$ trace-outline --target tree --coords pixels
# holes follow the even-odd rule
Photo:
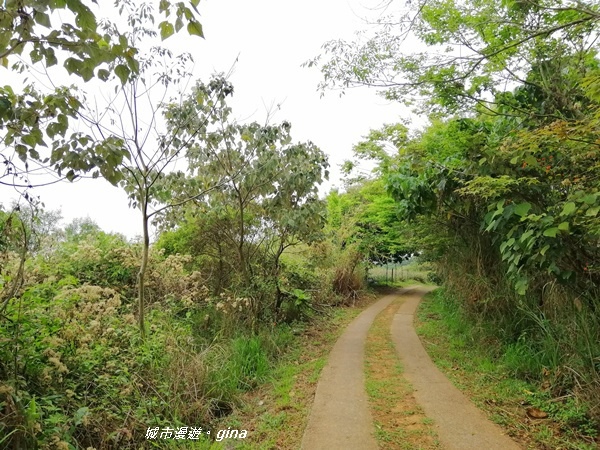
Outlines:
[[[37,2],[8,0],[0,9],[0,48],[4,49],[0,55],[0,63],[8,68],[10,56],[28,54],[31,62],[35,63],[44,60],[46,67],[50,67],[58,63],[57,50],[64,51],[73,55],[62,61],[66,70],[88,80],[95,76],[102,78],[107,77],[106,68],[115,62],[126,65],[131,72],[137,73],[139,64],[135,57],[139,50],[128,39],[127,33],[120,33],[115,24],[97,16],[98,12],[93,11],[95,3],[97,9],[98,2],[94,0],[89,1],[75,0],[71,1],[61,0]],[[182,2],[174,3],[167,0],[160,0],[159,5],[159,14],[165,18],[159,25],[161,36],[164,40],[187,24],[189,34],[202,36],[202,28],[197,19],[199,0],[190,0],[188,7]],[[139,6],[141,14],[154,22],[152,4],[146,2],[139,4],[132,0],[120,0],[115,3],[121,16],[125,11],[130,12]],[[60,10],[70,13],[68,20],[63,13],[59,19],[56,15]],[[60,19],[61,27],[53,27],[52,22],[56,24]],[[129,16],[130,25],[137,25]],[[24,67],[18,63],[17,68]]]
[[[116,2],[119,17],[116,21],[126,20],[129,27],[126,32],[121,25],[99,16],[101,12],[95,0],[11,1],[4,2],[0,9],[0,64],[22,73],[30,73],[34,67],[50,73],[51,90],[44,90],[34,84],[28,84],[20,91],[10,86],[0,87],[0,126],[4,148],[0,153],[5,167],[0,183],[26,190],[35,185],[28,176],[32,165],[38,170],[47,170],[71,181],[79,174],[94,170],[93,176],[101,175],[115,185],[119,180],[119,172],[113,169],[128,156],[123,148],[107,140],[99,143],[90,136],[80,132],[69,132],[71,123],[78,120],[83,104],[76,87],[56,86],[55,82],[60,76],[52,67],[61,63],[67,73],[80,76],[85,82],[95,78],[106,82],[114,72],[123,83],[140,73],[140,36],[155,36],[157,32],[151,29],[141,30],[156,23],[153,3],[120,0]],[[198,21],[197,0],[190,0],[189,4],[161,0],[158,4],[158,14],[163,20],[157,25],[163,40],[185,26],[189,34],[202,36],[202,28]]]
[[[307,65],[320,65],[324,78],[320,88],[363,86],[381,87],[387,98],[404,101],[409,104],[419,101],[425,110],[444,112],[467,111],[476,104],[489,113],[499,113],[497,106],[505,103],[498,93],[512,90],[517,85],[536,90],[554,106],[550,111],[540,113],[547,115],[577,114],[580,90],[576,80],[587,72],[596,55],[600,9],[595,2],[553,0],[496,2],[492,0],[460,2],[452,0],[421,1],[405,4],[392,0],[384,3],[385,14],[376,21],[376,31],[371,37],[350,42],[339,40],[327,42],[324,46],[324,55],[309,61]],[[423,46],[427,47],[422,51],[409,51]],[[511,114],[518,113],[513,107]],[[526,75],[536,73],[534,77]]]
[[[355,244],[363,259],[371,264],[395,261],[400,261],[415,250],[410,231],[402,221],[397,203],[387,192],[383,180],[379,179],[364,180],[351,186],[343,194],[333,190],[327,197],[328,207],[328,230],[336,245],[340,248]]]
[[[315,239],[323,223],[323,210],[317,196],[318,185],[328,176],[326,155],[312,143],[291,144],[290,125],[287,121],[277,125],[261,125],[257,123],[241,124],[231,119],[231,108],[221,107],[207,124],[203,112],[210,104],[205,97],[206,87],[200,85],[195,88],[187,99],[179,105],[173,105],[169,113],[169,124],[176,139],[188,143],[187,158],[192,177],[189,182],[201,187],[218,186],[204,196],[197,196],[195,214],[203,217],[210,216],[220,231],[212,235],[219,240],[225,237],[229,248],[233,248],[237,257],[233,268],[240,277],[241,284],[247,289],[253,284],[258,257],[262,258],[260,266],[272,265],[272,277],[276,285],[276,310],[280,306],[282,298],[279,283],[280,259],[285,249],[302,241],[307,242]],[[222,242],[217,244],[219,269],[224,267]]]
[[[56,51],[65,49],[71,54],[63,62],[64,69],[89,81],[95,77],[114,88],[115,95],[104,106],[94,110],[85,99],[86,94],[74,88],[60,87],[49,93],[42,93],[32,85],[26,86],[22,93],[16,93],[10,86],[0,89],[0,122],[6,125],[5,144],[9,146],[3,155],[7,169],[4,178],[11,175],[14,179],[6,183],[27,189],[33,186],[28,175],[29,164],[35,163],[71,180],[91,170],[94,178],[101,175],[113,184],[120,183],[129,194],[132,206],[141,208],[143,223],[143,249],[138,284],[140,330],[144,334],[144,276],[147,268],[149,241],[149,221],[157,211],[151,211],[152,205],[173,206],[165,196],[167,184],[178,177],[177,173],[167,174],[183,146],[176,146],[160,132],[160,116],[169,87],[187,76],[186,65],[190,55],[181,55],[170,65],[172,54],[162,47],[152,47],[149,53],[140,51],[140,47],[147,46],[157,35],[153,6],[149,3],[126,0],[118,2],[119,14],[127,20],[127,27],[118,26],[105,19],[98,20],[93,8],[79,1],[24,4],[20,2],[8,2],[0,12],[4,27],[0,29],[0,39],[11,43],[2,57],[6,65],[8,56],[21,55],[28,49],[29,64],[41,64],[46,68],[57,64]],[[202,29],[197,20],[197,1],[191,1],[188,7],[182,2],[159,1],[158,12],[165,19],[157,25],[163,41],[186,24],[188,33],[202,37]],[[43,27],[50,28],[54,10],[66,8],[73,13],[73,23],[64,23],[62,28],[45,33]],[[68,133],[74,119],[89,126],[89,132]],[[39,155],[39,147],[47,147],[44,135],[53,141],[49,155]],[[23,72],[28,68],[27,62],[19,61],[12,67]],[[24,168],[18,168],[14,161],[14,154],[24,163]],[[157,97],[155,91],[162,89]]]
[[[169,51],[155,46],[147,57],[141,58],[139,72],[121,85],[120,80],[114,78],[116,95],[110,99],[105,109],[93,110],[88,106],[81,114],[90,127],[93,138],[99,145],[114,147],[130,157],[120,162],[114,160],[112,170],[129,197],[131,207],[140,209],[142,222],[142,253],[138,278],[138,317],[141,334],[145,335],[145,277],[148,265],[151,219],[168,209],[181,206],[215,188],[222,180],[198,189],[198,184],[185,178],[183,170],[175,170],[175,163],[181,160],[196,134],[216,117],[225,106],[225,98],[233,93],[233,89],[225,79],[216,77],[206,85],[200,82],[196,86],[196,100],[200,102],[200,90],[205,107],[196,111],[196,115],[175,118],[171,113],[174,106],[166,101],[171,89],[189,77],[186,67],[191,58],[186,54],[173,58]],[[178,135],[180,130],[188,127],[191,120],[200,128],[182,140]],[[163,119],[169,124],[167,129]]]
[[[414,132],[393,155],[382,154],[377,131],[371,135],[377,139],[363,147],[363,155],[376,159],[383,183],[396,202],[400,220],[423,232],[418,244],[434,259],[445,290],[460,301],[457,306],[506,345],[507,356],[522,345],[538,358],[538,365],[526,375],[534,379],[541,372],[553,374],[553,396],[574,395],[589,399],[597,399],[597,340],[588,338],[599,333],[600,264],[600,157],[598,135],[600,116],[598,41],[599,8],[597,2],[573,1],[479,1],[430,0],[412,3],[407,15],[382,17],[377,33],[364,43],[336,41],[325,44],[327,59],[321,67],[325,78],[320,87],[379,86],[388,98],[417,104],[430,115],[431,123],[423,132]],[[411,53],[416,41],[426,45],[426,50]],[[386,7],[395,7],[397,2],[386,2]],[[592,407],[589,415],[599,417]]]

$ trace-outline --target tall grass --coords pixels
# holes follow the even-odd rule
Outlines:
[[[517,377],[533,382],[544,383],[554,397],[573,396],[586,404],[590,414],[596,421],[600,421],[600,317],[591,307],[578,301],[577,295],[565,287],[549,281],[538,281],[539,289],[531,289],[526,296],[518,295],[505,280],[500,264],[489,264],[494,259],[484,260],[470,248],[464,247],[450,253],[438,264],[438,271],[444,281],[451,304],[444,314],[461,314],[474,329],[486,330],[478,339],[494,339],[501,343],[501,362]]]
[[[556,448],[591,449],[596,447],[600,423],[594,419],[593,402],[587,400],[574,389],[565,389],[565,384],[561,386],[562,394],[558,394],[555,374],[552,370],[555,355],[562,356],[558,350],[549,357],[544,353],[546,349],[532,340],[521,338],[514,342],[506,342],[498,331],[497,323],[474,315],[465,307],[464,300],[445,289],[438,289],[421,304],[418,314],[420,323],[419,331],[436,363],[456,382],[467,390],[476,402],[493,414],[494,419],[507,426],[512,434],[519,436],[527,441],[535,440],[536,448]],[[547,422],[534,421],[522,422],[525,407],[536,407],[550,416]]]

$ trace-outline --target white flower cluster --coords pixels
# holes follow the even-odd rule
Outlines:
[[[250,298],[233,296],[223,292],[219,295],[220,299],[215,306],[216,310],[225,314],[241,313],[245,310],[249,309],[251,305],[251,301]]]

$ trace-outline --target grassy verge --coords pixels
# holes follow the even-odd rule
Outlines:
[[[526,448],[535,449],[569,449],[590,450],[599,448],[598,434],[593,424],[586,416],[586,406],[577,402],[573,397],[552,398],[543,382],[538,385],[512,377],[508,367],[511,363],[508,358],[518,358],[482,327],[467,319],[457,302],[440,289],[428,295],[421,304],[417,314],[417,330],[428,352],[438,367],[483,410],[487,412],[491,419],[505,428],[509,434]]]
[[[297,325],[293,328],[295,337],[288,352],[273,369],[269,381],[243,397],[240,407],[236,408],[233,413],[213,425],[214,430],[231,428],[248,430],[248,437],[242,440],[225,439],[219,443],[212,443],[211,449],[231,448],[242,449],[277,449],[283,450],[300,448],[303,432],[306,425],[320,373],[326,363],[329,352],[348,323],[364,309],[365,304],[375,300],[370,297],[360,302],[354,307],[336,308],[332,310],[330,316],[318,319],[308,325]]]
[[[394,314],[400,305],[402,300],[395,301],[377,316],[368,334],[365,351],[365,371],[367,392],[376,430],[376,435],[380,448],[387,449],[403,449],[407,450],[440,448],[432,426],[432,421],[426,417],[414,398],[412,386],[402,377],[402,368],[391,339],[390,328]]]

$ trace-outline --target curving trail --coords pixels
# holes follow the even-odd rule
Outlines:
[[[374,436],[374,428],[365,389],[364,368],[364,347],[368,331],[375,317],[400,295],[406,297],[392,323],[392,338],[404,368],[404,376],[413,384],[415,398],[427,415],[435,421],[435,427],[443,448],[450,450],[519,450],[519,446],[506,436],[499,427],[488,420],[434,365],[425,351],[413,327],[414,312],[423,295],[430,290],[425,288],[408,288],[384,297],[366,309],[351,323],[332,349],[328,363],[321,374],[307,426],[302,441],[302,450],[375,450],[379,448]]]
[[[373,436],[374,430],[365,387],[364,370],[364,347],[368,331],[375,317],[393,301],[398,295],[387,295],[364,310],[348,327],[336,343],[330,354],[328,362],[322,372],[317,388],[307,427],[304,433],[301,448],[305,450],[374,450],[378,449],[377,442]]]
[[[487,419],[482,412],[455,387],[437,368],[429,357],[415,331],[413,324],[414,313],[423,295],[431,290],[419,289],[414,294],[408,295],[396,314],[392,323],[391,335],[402,364],[404,377],[413,385],[415,398],[429,418],[434,420],[436,431],[443,448],[450,450],[518,450],[522,448],[504,434],[500,427]]]

